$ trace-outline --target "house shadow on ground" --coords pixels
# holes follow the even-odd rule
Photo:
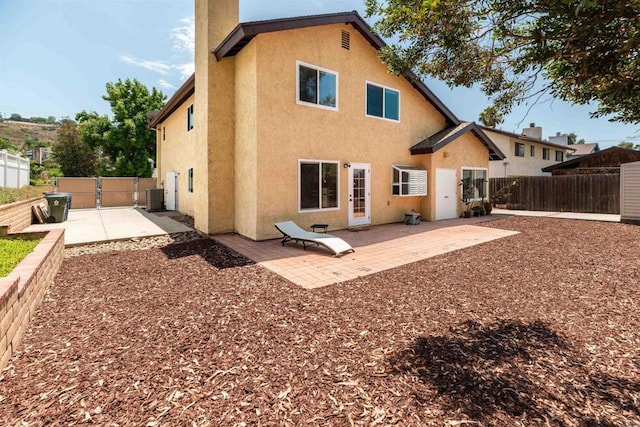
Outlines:
[[[469,420],[491,425],[520,420],[526,424],[595,426],[640,425],[640,410],[634,402],[640,394],[640,383],[592,371],[581,357],[562,337],[543,322],[527,322],[501,320],[488,325],[467,321],[451,329],[448,336],[418,337],[411,347],[395,354],[388,360],[395,375],[416,375],[425,387],[416,389],[415,399],[420,403],[436,400],[447,413],[464,414]]]
[[[168,259],[172,260],[194,256],[199,256],[215,268],[219,269],[223,269],[241,267],[256,264],[252,260],[211,239],[204,238],[185,242],[172,244],[162,248],[162,251]]]

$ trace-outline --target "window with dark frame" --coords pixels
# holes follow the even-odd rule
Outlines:
[[[562,162],[564,157],[564,153],[562,151],[556,150],[556,161],[561,162]]]
[[[550,149],[548,148],[543,148],[543,160],[550,160]]]
[[[332,209],[338,207],[338,171],[339,162],[335,161],[320,161],[307,160],[299,162],[299,211],[312,210]]]
[[[524,157],[525,155],[525,145],[522,143],[515,142],[515,156],[520,157]]]
[[[190,168],[189,167],[187,177],[188,175],[188,189],[187,189],[189,193],[193,193],[194,192],[193,179],[193,168]]]
[[[166,138],[166,127],[163,126],[162,133],[162,140],[164,141]]]
[[[192,103],[188,108],[187,113],[187,131],[193,130],[194,126],[194,107]]]
[[[531,145],[530,148],[530,157],[535,157],[535,146]]]

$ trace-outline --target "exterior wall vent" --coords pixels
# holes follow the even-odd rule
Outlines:
[[[350,33],[346,31],[342,30],[341,45],[343,49],[349,50],[350,48]]]

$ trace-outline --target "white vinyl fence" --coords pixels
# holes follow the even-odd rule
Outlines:
[[[11,188],[20,188],[30,184],[30,162],[28,158],[24,158],[18,155],[9,154],[6,150],[0,150],[0,187]]]

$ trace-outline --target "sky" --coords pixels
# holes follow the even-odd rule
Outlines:
[[[84,110],[110,114],[109,105],[103,98],[106,83],[128,78],[136,78],[148,87],[157,87],[170,97],[193,71],[193,0],[0,0],[0,112],[6,117],[14,113],[27,117],[37,116],[74,117],[77,112]],[[516,107],[500,127],[505,130],[518,133],[531,122],[543,128],[543,137],[572,132],[589,142],[598,142],[603,149],[624,140],[640,143],[640,125],[628,125],[590,118],[589,112],[595,109],[588,106],[576,106],[548,98],[533,106]],[[356,10],[364,17],[364,0],[240,0],[240,18],[241,22],[285,17]],[[480,113],[488,104],[487,98],[477,89],[457,88],[451,89],[441,82],[433,79],[424,79],[427,86],[462,120],[477,121]]]

